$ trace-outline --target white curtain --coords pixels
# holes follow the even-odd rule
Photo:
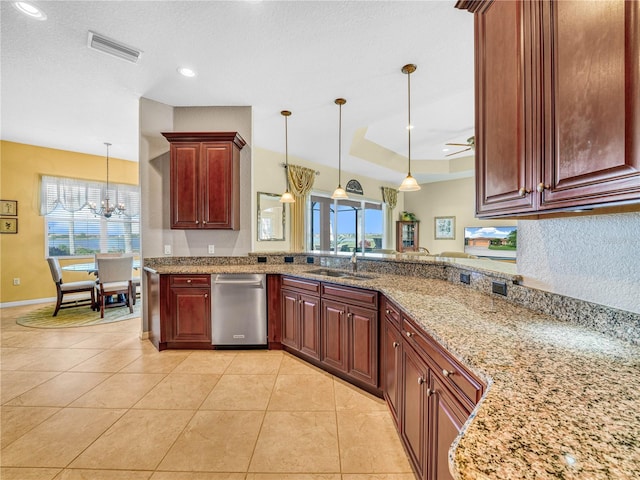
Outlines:
[[[55,209],[59,207],[69,212],[75,212],[81,210],[93,201],[98,207],[108,194],[111,205],[121,203],[125,205],[124,215],[131,217],[138,216],[140,212],[140,194],[138,186],[110,183],[108,193],[106,183],[61,177],[42,176],[41,183],[40,212],[43,216],[49,214]]]

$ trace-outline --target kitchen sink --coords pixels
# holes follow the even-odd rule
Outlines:
[[[352,280],[361,280],[377,278],[374,276],[361,274],[357,273],[353,273],[346,271],[327,269],[317,269],[308,271],[311,274],[331,277],[338,278],[342,278]]]

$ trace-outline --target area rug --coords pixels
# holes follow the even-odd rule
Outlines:
[[[104,318],[100,318],[100,312],[94,312],[88,306],[75,308],[61,309],[56,317],[52,316],[55,308],[54,304],[34,310],[16,320],[17,324],[28,327],[41,328],[65,328],[89,326],[117,322],[140,317],[141,303],[138,301],[134,307],[133,313],[129,313],[129,309],[125,307],[106,308]]]

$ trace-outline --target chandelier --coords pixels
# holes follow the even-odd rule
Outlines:
[[[106,187],[104,200],[103,200],[99,209],[95,202],[89,202],[89,209],[97,216],[102,216],[108,219],[114,214],[121,215],[125,212],[125,206],[122,202],[114,205],[110,203],[109,192],[109,149],[111,143],[104,142],[107,149],[106,164],[107,169],[106,172]]]

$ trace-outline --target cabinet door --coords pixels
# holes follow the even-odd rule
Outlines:
[[[399,384],[401,377],[401,337],[399,331],[392,325],[391,321],[385,319],[384,324],[384,330],[382,342],[382,377],[381,379],[384,396],[386,400],[397,426],[399,426],[399,410],[401,390]]]
[[[349,374],[353,377],[363,381],[370,385],[378,387],[378,315],[376,311],[358,307],[349,306],[347,310],[348,330]]]
[[[429,371],[427,365],[407,343],[403,341],[402,348],[402,380],[401,435],[412,461],[418,477],[422,479],[427,479],[427,433],[430,429],[427,400],[428,400],[428,377]]]
[[[619,0],[591,2],[577,1],[547,1],[542,2],[544,81],[545,136],[543,173],[544,187],[540,209],[576,206],[640,198],[640,28],[640,2]]]
[[[200,227],[200,211],[199,169],[200,143],[172,143],[170,147],[170,175],[171,179],[170,196],[171,205],[170,209],[171,223],[171,228],[180,229],[195,229]]]
[[[321,358],[322,362],[341,371],[348,372],[347,343],[347,334],[348,336],[347,323],[346,306],[342,303],[329,300],[322,300],[321,335],[322,333]]]
[[[203,342],[211,344],[211,322],[209,288],[191,287],[172,287],[170,290],[170,310],[172,314],[167,342]]]
[[[298,329],[299,330],[299,313],[298,295],[294,293],[285,290],[281,290],[282,319],[282,344],[286,345],[297,350],[300,349]]]
[[[431,463],[432,478],[439,480],[453,480],[453,477],[449,470],[448,455],[448,451],[463,425],[466,420],[466,415],[455,398],[439,380],[433,374],[431,388],[432,393],[430,406],[432,414],[430,459]]]
[[[228,229],[235,229],[239,228],[235,212],[240,210],[233,205],[238,202],[235,198],[239,191],[237,165],[238,158],[234,158],[236,153],[231,142],[222,142],[220,143],[203,143],[201,149],[201,176],[204,180],[202,187],[202,218],[203,228]]]
[[[305,295],[299,295],[300,317],[300,351],[305,354],[318,360],[320,359],[320,311],[319,298]]]
[[[532,211],[535,207],[536,194],[523,192],[521,188],[531,190],[536,167],[533,147],[539,126],[535,122],[533,73],[531,69],[531,12],[534,2],[511,1],[495,1],[484,4],[475,14],[476,76],[476,210],[477,217]]]

